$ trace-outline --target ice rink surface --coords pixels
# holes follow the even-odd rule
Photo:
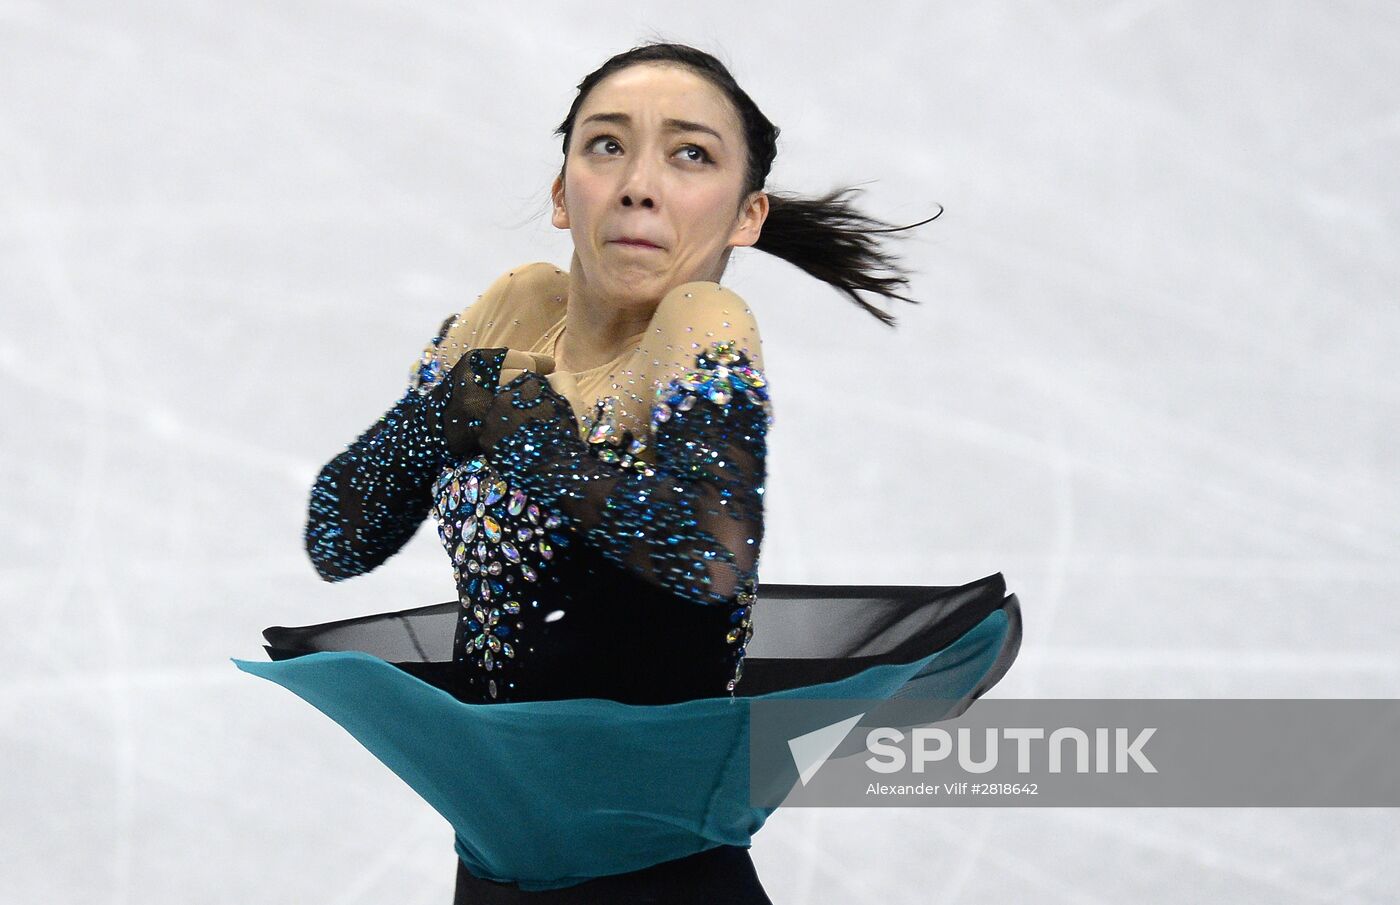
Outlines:
[[[3,903],[448,903],[456,864],[449,825],[341,729],[290,694],[238,671],[228,658],[262,658],[261,627],[306,624],[453,598],[452,571],[430,529],[378,571],[335,586],[318,581],[300,545],[307,493],[317,470],[398,398],[409,368],[438,324],[511,266],[542,259],[569,267],[571,237],[549,225],[547,188],[561,161],[557,127],[580,79],[612,54],[657,37],[716,53],[783,133],[768,189],[816,194],[858,183],[865,211],[900,225],[947,212],[896,244],[914,279],[891,331],[825,285],[760,252],[738,251],[724,279],[759,315],[775,408],[762,579],[774,583],[960,584],[1002,570],[1025,608],[1022,656],[992,697],[1395,697],[1400,694],[1400,373],[1400,200],[1400,8],[1388,3],[564,4],[178,2],[101,4],[0,1],[0,397],[3,403],[0,611]],[[1395,901],[1400,818],[1394,809],[781,809],[755,838],[753,857],[775,903],[1378,903]]]

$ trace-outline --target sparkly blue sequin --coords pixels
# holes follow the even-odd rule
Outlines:
[[[410,370],[408,389],[419,394],[426,394],[442,380],[446,373],[440,357],[437,353],[445,337],[457,320],[458,314],[454,313],[445,319],[439,327],[439,331],[425,348],[423,354]]]

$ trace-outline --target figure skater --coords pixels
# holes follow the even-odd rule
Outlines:
[[[750,838],[771,810],[747,806],[734,765],[745,726],[737,703],[829,686],[885,696],[920,676],[968,705],[1006,672],[1019,644],[1019,610],[998,575],[959,587],[759,586],[767,445],[773,412],[757,320],[745,301],[720,282],[736,246],[765,250],[833,286],[882,322],[894,320],[860,294],[912,301],[895,290],[906,282],[876,240],[893,229],[852,209],[844,191],[813,199],[765,190],[779,133],[718,60],[690,46],[653,42],[614,56],[585,78],[562,125],[563,161],[551,188],[553,225],[570,232],[574,248],[567,271],[543,261],[511,266],[468,307],[445,318],[413,366],[403,398],[321,471],[312,488],[304,544],[320,577],[335,582],[371,571],[401,549],[430,515],[453,566],[457,600],[307,627],[267,629],[272,664],[235,663],[293,689],[343,725],[454,823],[457,903],[770,903],[749,856]],[[978,655],[945,667],[937,656],[955,646]],[[873,666],[910,665],[895,681]]]

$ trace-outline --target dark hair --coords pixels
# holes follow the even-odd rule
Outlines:
[[[895,292],[895,287],[909,284],[892,257],[879,248],[876,234],[900,232],[931,221],[942,213],[908,226],[894,227],[858,212],[844,197],[860,190],[849,186],[816,198],[769,190],[769,211],[755,247],[784,260],[840,290],[885,324],[893,325],[896,318],[868,303],[858,294],[862,291],[914,303],[918,302]],[[615,55],[583,79],[566,118],[554,132],[562,136],[566,163],[576,115],[590,91],[607,76],[633,64],[655,62],[682,65],[711,82],[728,96],[740,116],[747,147],[746,179],[740,200],[763,188],[777,153],[776,142],[780,131],[737,84],[729,71],[715,56],[687,45],[653,41]],[[894,272],[894,276],[877,276],[876,269]]]

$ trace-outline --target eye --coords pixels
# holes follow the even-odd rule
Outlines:
[[[681,147],[680,152],[695,150],[700,156],[697,158],[690,158],[693,162],[710,163],[714,161],[705,149],[697,145],[691,144]]]
[[[618,145],[618,143],[615,138],[609,135],[599,135],[588,142],[586,148],[590,150],[601,141],[606,141],[611,144]]]

